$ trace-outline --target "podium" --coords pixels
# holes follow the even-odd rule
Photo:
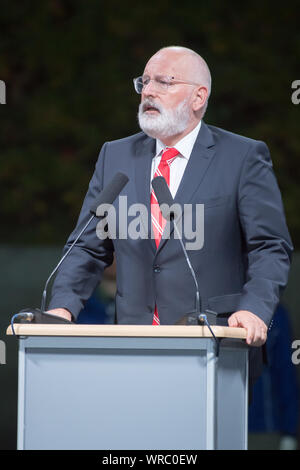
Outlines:
[[[156,450],[247,449],[248,385],[248,348],[245,342],[246,330],[212,325],[212,329],[219,342],[219,354],[216,341],[206,326],[61,325],[29,324],[14,324],[15,332],[19,339],[18,389],[18,449],[105,449]],[[13,334],[9,326],[6,334]]]

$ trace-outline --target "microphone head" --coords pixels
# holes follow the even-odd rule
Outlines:
[[[152,179],[152,186],[163,216],[167,220],[172,220],[176,219],[178,215],[172,206],[174,205],[174,201],[172,196],[168,185],[164,177],[159,176]]]
[[[99,205],[106,204],[112,204],[117,197],[130,179],[124,174],[119,172],[113,177],[111,181],[96,197],[90,209],[90,213],[97,217],[97,209]]]

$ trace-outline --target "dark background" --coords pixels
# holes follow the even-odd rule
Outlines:
[[[275,170],[282,193],[289,229],[297,252],[300,247],[299,187],[300,165],[300,139],[299,135],[300,107],[291,103],[292,82],[300,78],[299,61],[300,55],[299,2],[275,3],[255,0],[246,4],[230,1],[161,1],[144,2],[58,0],[13,2],[2,0],[0,4],[0,79],[6,83],[6,105],[0,106],[0,180],[1,222],[0,240],[1,270],[1,337],[7,344],[7,364],[0,366],[1,389],[3,416],[0,433],[0,448],[15,448],[17,343],[13,338],[6,338],[5,330],[13,310],[24,307],[24,300],[39,306],[39,292],[47,275],[55,263],[66,237],[73,228],[99,152],[104,142],[139,132],[136,116],[139,98],[134,92],[132,78],[141,74],[148,58],[162,46],[181,45],[194,49],[208,62],[212,75],[212,92],[205,121],[210,124],[266,142],[270,149]],[[298,292],[295,274],[290,294],[296,337],[300,335],[297,307]]]

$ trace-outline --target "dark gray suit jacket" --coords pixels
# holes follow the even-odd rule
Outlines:
[[[221,314],[227,314],[240,309],[251,311],[269,325],[282,291],[287,282],[292,246],[285,219],[280,192],[273,171],[268,148],[263,142],[246,138],[203,123],[175,198],[176,203],[204,203],[204,247],[200,250],[191,250],[189,254],[199,283],[203,308],[209,308]],[[106,266],[111,265],[115,252],[117,272],[116,321],[122,324],[151,324],[154,308],[157,303],[161,324],[173,324],[186,313],[195,309],[195,285],[177,239],[162,240],[157,251],[153,239],[121,239],[100,241],[96,234],[97,219],[89,227],[60,269],[53,285],[52,297],[49,308],[65,307],[76,317],[100,280]],[[77,226],[69,238],[65,250],[69,247],[76,235],[90,217],[89,209],[95,197],[110,181],[117,172],[124,172],[130,179],[121,194],[127,196],[129,205],[140,202],[146,205],[150,215],[150,180],[151,162],[155,152],[155,140],[141,133],[103,145],[82,209]],[[114,204],[118,211],[119,199]]]

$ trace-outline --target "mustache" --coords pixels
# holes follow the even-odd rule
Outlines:
[[[143,113],[148,110],[150,109],[154,109],[160,112],[160,114],[163,110],[163,108],[158,104],[154,101],[150,99],[145,99],[141,104],[140,106]]]

